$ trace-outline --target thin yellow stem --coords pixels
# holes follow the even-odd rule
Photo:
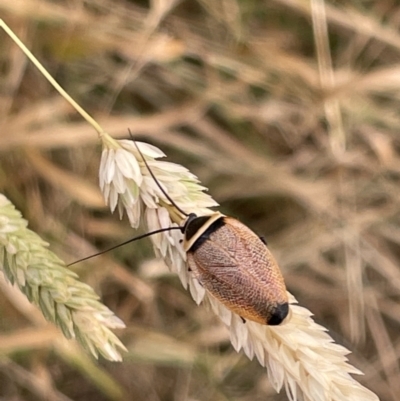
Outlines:
[[[103,136],[104,132],[102,128],[93,117],[92,117],[70,96],[57,82],[48,72],[44,67],[29,50],[23,43],[14,33],[2,19],[0,19],[0,25],[4,30],[36,67],[51,84],[60,94],[64,99],[68,101],[77,112],[98,132],[99,136]]]

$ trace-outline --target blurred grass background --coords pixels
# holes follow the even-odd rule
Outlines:
[[[341,1],[305,0],[181,0],[128,1],[118,0],[15,0],[0,2],[0,15],[65,88],[115,138],[126,138],[128,126],[137,138],[157,145],[169,155],[168,160],[185,165],[200,178],[225,213],[237,217],[266,238],[282,268],[289,290],[315,314],[316,321],[327,327],[336,341],[352,350],[351,362],[366,373],[359,380],[379,395],[382,401],[400,400],[399,360],[400,350],[400,136],[400,3],[390,0]],[[5,400],[143,400],[150,401],[217,400],[287,400],[285,393],[276,394],[267,381],[265,370],[231,348],[226,330],[205,308],[198,308],[179,283],[152,254],[150,243],[146,240],[74,267],[128,326],[120,335],[130,351],[122,364],[92,361],[81,349],[63,340],[20,295],[1,282],[0,307],[0,399]],[[23,213],[33,229],[50,242],[52,248],[69,263],[135,235],[127,223],[108,213],[97,187],[100,150],[96,133],[50,86],[3,31],[0,35],[0,189]]]

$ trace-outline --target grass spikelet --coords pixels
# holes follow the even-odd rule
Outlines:
[[[66,264],[47,248],[48,244],[41,239],[38,235],[27,228],[27,223],[5,196],[0,194],[0,268],[10,283],[18,286],[31,302],[38,306],[47,320],[57,325],[67,338],[76,338],[87,351],[97,358],[99,354],[108,359],[114,361],[121,361],[120,350],[125,350],[124,346],[110,329],[121,328],[125,327],[123,322],[101,303],[91,287],[79,281],[76,274],[66,268]]]
[[[249,320],[244,324],[239,316],[228,310],[199,284],[183,266],[185,257],[179,241],[183,235],[176,230],[169,232],[165,232],[152,239],[156,253],[164,259],[171,270],[178,274],[184,286],[188,283],[192,295],[197,304],[204,302],[218,315],[230,331],[231,342],[236,351],[242,349],[251,360],[255,355],[262,366],[266,366],[270,382],[278,393],[284,386],[290,400],[299,400],[297,393],[302,395],[304,400],[313,401],[323,400],[342,401],[348,400],[365,401],[375,401],[379,399],[376,395],[353,379],[351,375],[362,373],[347,362],[346,354],[350,352],[334,342],[324,328],[314,322],[310,311],[296,304],[295,298],[290,294],[291,303],[289,316],[281,326],[264,326]],[[153,180],[143,180],[149,173],[132,142],[111,140],[105,133],[103,137],[103,151],[100,172],[100,182],[105,197],[113,211],[117,202],[139,211],[156,216],[147,220],[147,230],[152,231],[162,228],[172,227],[182,223],[182,217],[177,216],[165,195],[159,189]],[[181,166],[155,160],[164,153],[143,142],[138,145],[156,174],[157,179],[168,194],[180,207],[197,215],[202,215],[212,213],[208,208],[216,205],[210,196],[204,193],[195,176]],[[139,224],[140,213],[133,216],[137,219],[130,224],[135,227]],[[128,172],[125,168],[129,165],[135,167],[135,171]],[[171,171],[177,172],[175,180],[170,180]],[[118,177],[116,183],[112,187],[112,177]],[[203,207],[196,207],[197,199]],[[115,152],[116,147],[126,152]],[[120,154],[123,158],[122,162],[117,161]],[[140,172],[136,171],[137,163],[140,167]]]

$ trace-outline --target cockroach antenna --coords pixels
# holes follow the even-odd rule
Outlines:
[[[156,234],[177,229],[181,230],[181,227],[177,226],[179,227],[173,227],[163,228],[144,234],[130,239],[124,242],[114,246],[105,250],[89,256],[78,260],[74,262],[67,265],[69,267],[78,263],[92,258],[101,255],[110,251],[118,248],[122,246],[141,239],[145,238],[154,234]]]
[[[178,229],[183,232],[185,227],[178,226],[176,227],[171,227],[163,228],[138,236],[130,239],[124,242],[114,246],[105,250],[89,256],[78,260],[72,263],[67,265],[69,267],[78,263],[92,258],[103,254],[127,244],[150,236],[156,234],[164,232]],[[173,206],[182,214],[190,219],[193,219],[193,217],[198,217],[193,214],[188,214],[181,209],[172,199],[165,190],[164,190],[152,171],[139,147],[132,134],[129,128],[128,130],[129,134],[146,167],[157,186]]]
[[[148,171],[158,187],[172,205],[181,213],[188,218],[189,214],[183,211],[172,199],[168,194],[162,187],[158,180],[150,168],[144,156],[134,138],[132,134],[130,129],[128,127],[128,131],[131,138],[143,161]]]

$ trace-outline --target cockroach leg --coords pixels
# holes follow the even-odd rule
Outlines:
[[[262,242],[266,245],[267,245],[267,241],[266,241],[265,237],[261,236],[259,237]]]

